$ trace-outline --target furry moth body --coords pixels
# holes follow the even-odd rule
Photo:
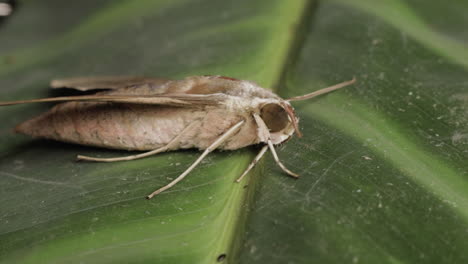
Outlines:
[[[171,187],[184,178],[207,154],[216,149],[233,150],[256,144],[265,144],[260,152],[237,181],[241,180],[269,149],[278,165],[288,174],[294,177],[299,177],[281,164],[273,146],[287,141],[295,132],[301,136],[298,126],[298,119],[290,102],[308,99],[343,87],[354,83],[355,79],[332,86],[306,95],[285,99],[266,89],[260,87],[253,82],[220,76],[194,76],[179,80],[168,80],[138,77],[106,77],[76,78],[51,81],[52,88],[68,87],[83,91],[104,89],[93,95],[58,97],[8,102],[1,102],[0,106],[26,103],[45,102],[61,102],[48,111],[17,126],[15,131],[26,135],[85,145],[116,149],[148,151],[137,155],[114,158],[96,158],[78,155],[78,159],[91,161],[108,162],[138,159],[162,152],[180,149],[196,148],[203,151],[202,155],[182,174],[170,183],[150,194],[148,199]]]

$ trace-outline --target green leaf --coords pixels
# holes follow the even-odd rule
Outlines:
[[[458,13],[447,2],[431,1],[342,1],[323,1],[317,10],[298,60],[287,72],[287,87],[280,94],[287,97],[299,94],[356,76],[358,83],[353,87],[307,102],[296,103],[298,113],[301,117],[304,139],[296,139],[280,150],[286,164],[303,176],[293,184],[268,162],[269,172],[264,178],[248,226],[248,232],[240,263],[466,263],[468,259],[467,249],[468,203],[468,111],[466,23],[456,31],[453,23],[430,25],[453,15],[465,16],[468,5],[455,1],[447,1],[463,10]],[[437,12],[440,20],[428,20]],[[460,17],[452,17],[452,21],[459,22]]]
[[[33,139],[11,133],[14,125],[49,108],[43,104],[0,108],[0,259],[1,263],[216,263],[219,256],[226,253],[226,262],[235,263],[466,263],[468,219],[468,91],[466,84],[468,61],[466,29],[468,5],[459,1],[387,0],[331,0],[323,2],[266,0],[247,1],[183,0],[112,0],[64,2],[58,0],[22,1],[15,13],[0,25],[0,99],[9,100],[51,96],[47,84],[52,78],[94,75],[141,75],[176,78],[193,75],[217,74],[255,81],[265,87],[275,87],[284,98],[302,94],[355,77],[359,80],[356,85],[313,100],[295,103],[304,137],[278,147],[279,156],[290,169],[302,175],[297,181],[286,177],[268,156],[242,184],[233,183],[254,156],[256,147],[234,151],[213,153],[183,181],[170,190],[147,202],[144,196],[179,175],[200,153],[196,151],[177,151],[135,161],[105,164],[74,162],[75,155],[122,156],[129,153]]]

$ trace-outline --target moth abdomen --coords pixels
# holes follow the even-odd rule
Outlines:
[[[131,104],[67,102],[59,104],[43,114],[19,124],[16,128],[16,132],[39,138],[44,138],[78,144],[116,149],[133,150],[153,150],[167,145],[170,141],[183,132],[182,136],[176,145],[171,146],[170,150],[194,148],[204,150],[221,134],[234,124],[244,118],[221,109],[204,109],[151,105],[135,105]],[[236,149],[257,143],[256,132],[252,123],[246,122],[249,124],[239,130],[231,140],[220,146],[221,149]]]

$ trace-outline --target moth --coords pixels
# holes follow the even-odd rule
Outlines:
[[[184,172],[171,182],[148,195],[148,200],[173,186],[185,177],[213,150],[234,150],[257,144],[263,145],[259,152],[242,174],[236,181],[240,182],[244,177],[260,160],[269,149],[272,153],[274,160],[285,173],[296,178],[300,176],[285,167],[278,157],[274,146],[289,140],[295,132],[298,137],[302,136],[298,126],[299,120],[290,102],[309,99],[341,88],[354,83],[355,79],[337,84],[305,95],[284,99],[271,91],[263,88],[253,82],[222,76],[194,76],[179,80],[171,80],[140,77],[120,77],[85,77],[55,80],[50,83],[52,88],[72,88],[83,92],[97,90],[96,94],[47,98],[6,102],[1,102],[0,106],[45,102],[61,102],[45,112],[16,126],[16,132],[36,137],[92,146],[133,151],[144,151],[139,154],[122,157],[102,158],[78,155],[76,159],[97,162],[110,162],[134,160],[169,151],[194,148],[204,151]]]

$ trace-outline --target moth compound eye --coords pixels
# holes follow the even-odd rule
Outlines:
[[[271,133],[279,132],[280,131],[286,128],[290,123],[290,121],[287,112],[280,105],[272,103],[264,105],[261,109],[261,111],[260,115],[263,120],[269,129]]]

